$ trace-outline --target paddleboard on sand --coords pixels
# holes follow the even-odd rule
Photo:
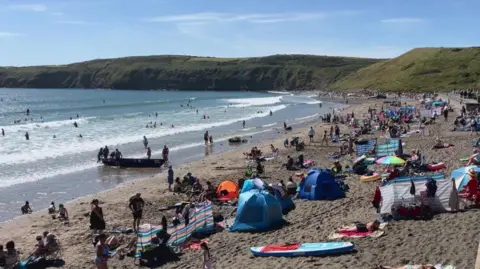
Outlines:
[[[284,257],[307,256],[312,256],[333,254],[337,254],[346,252],[350,251],[354,249],[354,244],[350,242],[325,242],[321,243],[311,243],[278,245],[274,245],[258,247],[251,247],[250,249],[252,253],[256,256],[269,256]]]

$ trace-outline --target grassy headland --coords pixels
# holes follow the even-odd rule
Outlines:
[[[480,86],[480,47],[471,47],[469,48],[422,48],[414,49],[396,58],[390,60],[378,62],[351,74],[330,86],[331,88],[342,89],[368,89],[415,91],[436,91],[456,89],[477,88]]]
[[[279,90],[306,90],[323,88],[356,71],[379,61],[374,59],[318,56],[304,55],[278,55],[254,58],[216,58],[185,56],[166,55],[162,56],[153,56],[131,57],[112,59],[102,59],[58,66],[0,67],[0,87],[21,88],[97,88],[120,89],[167,89],[190,90],[251,90],[256,91]]]

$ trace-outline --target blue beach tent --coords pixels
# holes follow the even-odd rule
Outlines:
[[[267,231],[275,228],[285,223],[283,218],[281,205],[276,198],[266,192],[256,190],[252,190],[240,194],[238,202],[238,206],[235,220],[230,229],[232,232],[239,231]]]
[[[295,209],[295,205],[291,197],[288,196],[288,195],[282,187],[278,185],[274,185],[276,186],[273,186],[275,197],[279,202],[281,206],[282,210],[282,212],[284,215]]]
[[[308,173],[305,179],[301,182],[299,190],[299,198],[309,200],[333,200],[343,198],[345,197],[345,194],[342,190],[340,184],[336,181],[334,176],[330,170],[324,169],[311,169]]]

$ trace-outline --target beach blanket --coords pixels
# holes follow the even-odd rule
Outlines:
[[[388,223],[382,223],[379,225],[379,229],[373,232],[336,232],[336,231],[329,235],[328,238],[329,240],[333,240],[337,239],[350,237],[351,238],[357,238],[370,237],[377,238],[381,236],[385,233],[384,229]],[[357,226],[355,225],[352,225],[348,226],[343,228],[352,228]]]
[[[426,265],[406,265],[404,266],[399,267],[395,267],[383,266],[379,268],[388,269],[418,269],[423,268],[421,267]],[[456,269],[456,267],[452,265],[444,265],[438,264],[433,267],[436,269]],[[430,266],[432,266],[431,264]]]
[[[167,231],[171,236],[166,245],[179,245],[183,243],[195,232],[204,232],[213,231],[214,227],[212,203],[208,201],[196,205],[193,214],[191,213],[189,224],[186,227],[183,222],[176,226],[171,225],[167,227]],[[155,237],[158,232],[162,231],[162,225],[142,224],[137,234],[136,253],[136,259],[141,258],[141,252],[146,248],[151,245],[151,240]]]
[[[357,156],[361,156],[368,153],[377,142],[377,139],[370,139],[365,143],[357,144],[356,147]]]

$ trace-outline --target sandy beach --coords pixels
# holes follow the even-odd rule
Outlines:
[[[377,183],[373,182],[365,183],[360,181],[357,175],[346,178],[350,189],[346,198],[333,201],[309,201],[295,200],[296,209],[284,217],[290,224],[280,229],[264,233],[234,233],[226,231],[214,234],[208,238],[214,261],[214,268],[329,268],[374,268],[378,265],[400,266],[406,264],[452,264],[460,268],[473,268],[476,258],[480,227],[476,222],[478,218],[478,210],[471,209],[458,213],[438,214],[430,221],[398,221],[389,223],[384,236],[379,238],[362,238],[350,240],[356,244],[356,252],[337,256],[284,258],[258,258],[249,253],[249,247],[292,242],[326,242],[329,234],[337,228],[356,221],[367,222],[377,218],[376,210],[371,206],[370,199]],[[101,201],[108,229],[120,226],[130,227],[132,223],[131,213],[128,208],[128,198],[139,191],[146,202],[143,223],[159,224],[164,213],[159,209],[185,198],[172,195],[167,189],[165,172],[148,178],[128,182],[114,189],[81,198],[66,204],[70,217],[70,223],[66,225],[50,217],[45,210],[4,222],[0,227],[0,242],[4,244],[13,239],[25,258],[35,245],[35,236],[47,231],[55,233],[62,243],[64,268],[93,268],[94,249],[92,245],[89,224],[90,201],[95,198]],[[451,170],[465,165],[459,161],[472,153],[470,132],[449,132],[458,108],[458,102],[451,101],[456,110],[446,123],[442,118],[429,128],[430,136],[415,135],[401,139],[405,143],[404,152],[408,153],[415,149],[420,149],[429,161],[445,162],[447,168],[444,173],[449,177]],[[304,141],[308,141],[307,135],[308,127],[297,129],[275,140],[259,142],[255,146],[268,153],[271,143],[281,150],[277,159],[265,163],[267,182],[286,181],[294,173],[282,167],[287,155],[296,156],[303,154],[305,158],[314,160],[318,167],[330,168],[333,162],[327,158],[329,152],[337,151],[338,146],[320,146],[320,134],[331,125],[318,122],[314,127],[316,131],[315,143],[308,144],[301,153],[292,148],[283,148],[284,137],[301,136]],[[174,168],[176,178],[191,172],[203,182],[210,181],[215,185],[225,179],[237,180],[244,176],[246,161],[243,148],[214,155]],[[201,268],[201,251],[190,250],[185,253],[178,262],[167,264],[162,268]],[[340,114],[355,112],[361,119],[369,107],[381,108],[383,99],[357,99]],[[114,258],[109,261],[109,268],[135,268],[133,258],[127,257],[123,260]],[[431,150],[435,136],[455,145],[452,149]],[[355,156],[344,156],[339,161],[344,165],[352,165]],[[341,126],[342,132],[347,132],[347,126]],[[226,167],[230,169],[215,169],[215,167]],[[126,241],[131,235],[120,238]]]

